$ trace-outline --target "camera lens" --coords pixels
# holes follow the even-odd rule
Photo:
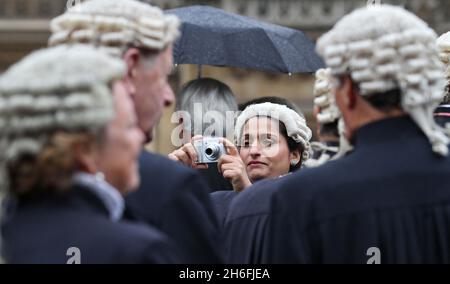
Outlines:
[[[211,148],[207,148],[205,152],[208,156],[212,155],[213,154],[213,150]]]
[[[218,158],[220,151],[220,149],[216,146],[218,145],[210,145],[212,146],[208,146],[205,150],[205,153],[208,159],[210,160],[214,160]]]

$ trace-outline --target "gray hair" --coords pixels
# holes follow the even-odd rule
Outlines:
[[[233,116],[238,109],[234,94],[230,88],[225,84],[217,80],[210,78],[200,78],[188,82],[183,86],[176,103],[176,111],[184,112],[188,114],[190,118],[188,121],[183,120],[183,124],[184,130],[190,132],[191,136],[198,135],[204,135],[206,130],[213,128],[218,130],[221,128],[223,134],[227,133],[227,126],[232,130],[234,127],[234,116],[231,125],[227,125],[226,120],[227,112],[233,112]],[[210,136],[226,136],[213,130]]]

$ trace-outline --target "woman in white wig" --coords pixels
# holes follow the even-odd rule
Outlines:
[[[0,77],[0,157],[1,189],[9,194],[7,215],[2,228],[6,261],[12,263],[133,263],[148,262],[152,263],[176,261],[173,251],[165,236],[153,228],[121,221],[124,205],[123,196],[137,188],[139,181],[137,160],[144,134],[139,130],[131,101],[126,93],[122,79],[126,69],[122,62],[86,46],[74,46],[70,48],[60,47],[37,51],[13,66]]]
[[[236,146],[226,139],[221,139],[227,151],[227,155],[222,155],[218,162],[218,167],[224,178],[230,180],[235,191],[242,191],[253,183],[261,179],[277,177],[299,169],[308,158],[310,153],[310,146],[309,141],[312,134],[303,116],[296,111],[294,106],[289,102],[280,98],[275,98],[277,103],[270,102],[274,98],[265,98],[247,103],[247,106],[237,119],[235,127]],[[180,161],[187,165],[197,167],[205,167],[204,164],[195,164],[197,154],[192,144],[189,143],[168,155],[171,159]]]
[[[224,243],[226,259],[228,263],[263,263],[262,249],[267,241],[264,237],[267,221],[267,215],[272,194],[276,189],[275,184],[281,182],[286,178],[273,178],[298,170],[309,159],[311,131],[308,127],[304,118],[293,104],[283,98],[273,97],[264,97],[249,102],[242,106],[244,110],[236,121],[235,133],[238,142],[240,158],[234,157],[235,163],[229,163],[232,172],[236,172],[236,177],[245,176],[249,178],[252,183],[259,180],[264,180],[240,193],[234,195],[232,199],[225,193],[220,194],[216,193],[212,194],[212,198],[222,219],[224,230]],[[238,164],[242,164],[244,171],[239,172]],[[233,160],[229,158],[225,160]]]

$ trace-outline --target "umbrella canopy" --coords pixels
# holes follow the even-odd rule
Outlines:
[[[174,45],[174,60],[176,64],[194,64],[250,68],[272,72],[291,73],[309,73],[325,66],[322,60],[315,52],[315,45],[303,32],[293,29],[256,20],[251,18],[238,15],[208,6],[191,6],[168,10],[165,12],[179,17],[182,23],[181,29],[182,35]]]

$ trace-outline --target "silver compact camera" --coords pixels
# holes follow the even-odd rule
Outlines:
[[[224,154],[227,154],[223,144],[220,142],[219,138],[211,137],[204,137],[200,140],[194,140],[193,145],[197,153],[198,161],[197,159],[196,163],[213,163],[217,162],[220,157]]]

